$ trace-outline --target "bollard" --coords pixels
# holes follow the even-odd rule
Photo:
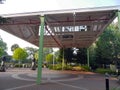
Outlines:
[[[109,90],[109,74],[107,73],[105,73],[105,82],[106,90]]]

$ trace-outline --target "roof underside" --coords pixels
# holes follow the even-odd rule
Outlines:
[[[110,9],[98,10],[82,11],[82,13],[80,9],[76,10],[74,13],[72,9],[69,13],[66,9],[66,12],[62,11],[60,11],[62,13],[58,13],[59,12],[58,10],[57,13],[47,13],[44,12],[45,20],[44,42],[44,47],[62,47],[66,48],[75,47],[81,48],[85,47],[89,47],[103,31],[114,19],[116,16],[117,9]],[[22,14],[4,15],[3,16],[8,18],[6,23],[4,23],[0,24],[0,28],[3,30],[8,32],[37,46],[39,46],[39,30],[40,20],[39,18],[41,14],[39,14],[35,12],[36,13],[23,14],[22,12]],[[43,12],[42,13],[43,15]]]

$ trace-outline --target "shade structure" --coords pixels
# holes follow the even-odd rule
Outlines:
[[[50,47],[69,48],[73,47],[84,48],[82,47],[86,48],[90,46],[93,42],[95,42],[98,37],[111,22],[115,19],[117,15],[116,14],[118,11],[120,7],[120,6],[108,6],[106,7],[87,8],[72,9],[66,10],[60,10],[46,11],[32,12],[22,13],[12,14],[8,14],[0,15],[1,17],[6,18],[6,22],[0,24],[0,28],[5,31],[14,35],[37,46],[39,46],[39,36],[40,38],[39,31],[39,26],[41,22],[40,23],[39,17],[44,14],[45,20],[44,41],[44,47]]]

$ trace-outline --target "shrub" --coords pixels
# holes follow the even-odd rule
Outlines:
[[[86,71],[90,71],[90,67],[87,66],[89,65],[82,65],[84,66],[80,66]]]
[[[85,71],[85,69],[80,66],[74,66],[72,69],[72,70],[77,71]]]
[[[51,64],[47,66],[49,67],[47,68],[57,70],[62,70],[62,65],[60,64],[55,64],[53,69],[53,65]]]
[[[70,65],[65,65],[64,68],[64,70],[72,70],[72,66]]]
[[[116,72],[111,71],[113,70],[108,69],[98,68],[98,70],[97,68],[95,72],[103,74],[107,73],[111,74]]]
[[[53,69],[53,65],[52,64],[48,66],[49,69],[60,70],[62,70],[62,64],[55,64]],[[72,66],[68,65],[64,65],[63,69],[66,70],[72,70]]]
[[[18,67],[19,68],[20,67],[21,69],[22,65],[23,64],[15,64],[14,67]]]
[[[63,69],[65,70],[69,70],[80,71],[90,71],[90,69],[87,65],[83,66],[74,66],[68,65],[64,65]],[[62,70],[62,64],[55,64],[54,66],[54,70]],[[48,66],[49,69],[53,69],[53,65],[52,64]]]

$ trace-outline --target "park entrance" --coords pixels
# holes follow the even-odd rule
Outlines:
[[[47,11],[33,12],[25,13],[11,14],[1,15],[2,18],[5,18],[5,22],[1,23],[0,26],[1,29],[16,36],[29,42],[37,46],[39,46],[39,53],[38,68],[37,83],[39,84],[41,83],[41,79],[42,61],[42,57],[43,47],[49,47],[68,48],[72,47],[85,48],[89,48],[89,47],[92,43],[96,41],[96,37],[97,39],[99,36],[110,23],[118,16],[118,20],[120,24],[120,15],[120,14],[119,10],[120,6],[115,6],[109,7],[110,6],[106,7],[88,8],[73,9],[67,10],[59,10]],[[119,29],[120,27],[120,25],[119,24]]]

